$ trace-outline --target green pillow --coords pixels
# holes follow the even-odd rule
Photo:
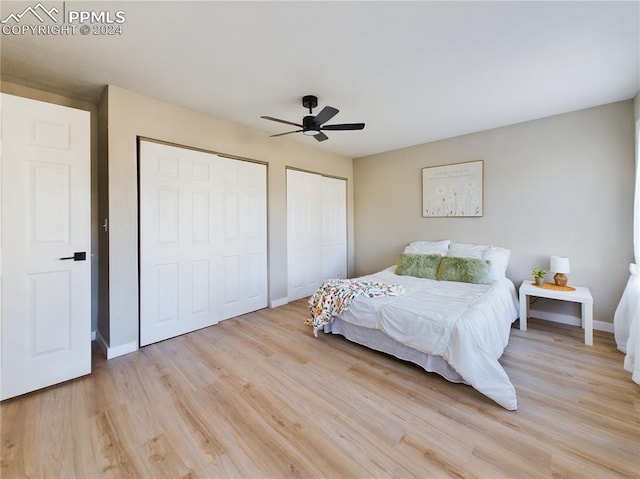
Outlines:
[[[437,275],[438,269],[442,256],[438,254],[417,254],[401,253],[399,261],[395,273],[399,275],[412,276],[422,278],[437,279]]]
[[[478,284],[487,284],[489,280],[490,261],[479,259],[444,256],[441,261],[438,269],[437,276],[437,280],[464,282]]]

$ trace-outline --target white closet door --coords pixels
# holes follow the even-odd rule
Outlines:
[[[287,173],[288,273],[288,297],[290,301],[310,296],[324,280],[337,277],[342,278],[346,276],[346,181],[305,172],[289,169]]]
[[[346,187],[346,180],[327,177],[322,177],[323,235],[322,255],[323,265],[323,280],[331,278],[346,278],[347,260],[346,254],[347,248]]]
[[[268,302],[267,291],[267,222],[266,195],[266,165],[224,158],[218,158],[222,182],[218,188],[222,198],[218,203],[219,211],[216,229],[218,246],[221,263],[217,284],[221,295],[221,319],[226,319],[266,307]]]
[[[140,144],[140,342],[142,346],[215,324],[220,320],[262,308],[267,306],[266,213],[266,165],[222,158],[212,154],[142,140]]]
[[[289,169],[287,173],[287,224],[288,230],[287,239],[288,261],[288,297],[291,301],[311,295],[322,281],[323,268],[322,255],[322,206],[319,201],[322,187],[322,176]]]
[[[2,342],[1,399],[5,399],[90,373],[91,360],[90,167],[90,116],[88,112],[18,97],[2,94],[2,243],[3,247],[2,294]]]

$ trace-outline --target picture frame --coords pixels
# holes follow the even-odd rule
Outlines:
[[[422,168],[422,217],[483,217],[483,190],[484,160],[472,161]]]

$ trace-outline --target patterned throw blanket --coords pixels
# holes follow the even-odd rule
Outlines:
[[[314,327],[314,335],[317,335],[317,331],[325,325],[331,322],[334,315],[339,315],[348,308],[352,300],[358,296],[365,295],[372,298],[376,297],[402,295],[405,291],[404,287],[400,285],[387,285],[377,282],[373,282],[343,279],[332,279],[322,284],[311,297],[308,302],[311,316],[304,324]]]

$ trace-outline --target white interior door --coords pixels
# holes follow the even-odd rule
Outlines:
[[[2,299],[2,345],[1,398],[5,399],[90,373],[91,369],[91,330],[90,197],[90,116],[88,112],[9,95],[2,94]]]
[[[221,320],[259,309],[267,306],[266,165],[219,157],[213,154],[147,141],[140,141],[140,342],[142,346],[215,324]]]
[[[289,169],[287,173],[287,229],[288,271],[288,299],[291,301],[311,295],[323,281],[332,278],[344,278],[346,274],[346,180],[325,177],[321,175]]]

